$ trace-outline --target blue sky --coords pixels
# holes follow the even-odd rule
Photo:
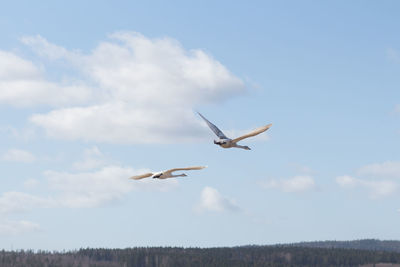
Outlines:
[[[400,239],[398,228],[400,221],[400,159],[398,155],[400,134],[400,75],[399,3],[395,1],[334,1],[321,3],[317,1],[254,2],[206,1],[191,3],[185,1],[136,3],[132,1],[71,1],[67,4],[53,1],[43,1],[39,4],[26,1],[15,1],[3,5],[0,15],[0,164],[2,172],[0,194],[0,248],[67,249],[86,247],[175,246],[232,246],[250,244],[268,244],[330,239],[341,240],[365,238]],[[195,111],[199,111],[231,137],[269,123],[274,124],[266,134],[240,142],[251,147],[251,151],[219,148],[212,143],[214,136]],[[127,178],[139,173],[193,165],[208,165],[204,170],[187,172],[188,176],[180,179],[131,181]]]

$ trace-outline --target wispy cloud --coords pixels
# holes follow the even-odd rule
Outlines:
[[[40,184],[40,182],[36,179],[30,178],[28,179],[23,182],[23,186],[26,188],[30,189],[34,188]]]
[[[22,192],[9,191],[11,192],[6,192],[0,195],[0,235],[14,235],[23,234],[28,232],[32,232],[40,230],[39,224],[25,220],[11,220],[7,218],[13,214],[28,212],[34,209],[39,208],[49,208],[54,207],[58,204],[51,197],[45,198]]]
[[[356,177],[347,175],[336,177],[336,181],[338,185],[344,188],[359,188],[366,189],[370,198],[377,198],[384,197],[392,195],[397,192],[400,186],[399,182],[400,176],[400,162],[396,161],[386,161],[388,162],[376,163],[370,164],[363,166],[356,171]]]
[[[357,171],[357,174],[361,176],[371,177],[379,179],[385,178],[400,179],[400,162],[398,161],[386,161],[388,162],[370,164],[362,167]]]
[[[47,193],[48,197],[37,196],[32,194],[21,192],[12,191],[3,193],[0,197],[0,234],[9,233],[17,234],[40,229],[39,225],[25,220],[19,221],[11,221],[7,219],[9,215],[19,213],[28,212],[37,209],[66,208],[92,208],[107,205],[120,199],[125,195],[133,191],[169,191],[174,189],[179,185],[176,179],[161,180],[155,181],[151,179],[138,181],[134,181],[127,179],[133,174],[139,173],[130,168],[124,168],[117,166],[107,166],[92,172],[72,173],[64,172],[46,171],[45,175],[47,179],[47,183],[42,185],[48,189]],[[29,184],[34,181],[29,181]]]
[[[3,161],[22,162],[27,163],[35,161],[36,158],[35,157],[31,152],[25,150],[17,149],[10,149],[1,156],[1,158]]]
[[[347,175],[342,175],[344,176],[340,176],[336,177],[336,182],[339,186],[349,188],[355,187],[357,185],[358,181],[359,180],[355,178]]]
[[[36,136],[37,128],[31,125],[27,125],[29,126],[24,126],[21,128],[19,128],[19,129],[12,126],[0,126],[0,133],[3,133],[16,139],[26,141],[30,140],[34,137]]]
[[[13,235],[24,234],[30,232],[35,232],[40,231],[40,227],[39,224],[30,221],[22,220],[17,221],[7,220],[0,220],[0,235]]]
[[[137,170],[127,167],[123,167],[116,165],[108,165],[97,170],[89,172],[82,172],[74,173],[50,171],[46,171],[45,174],[49,187],[58,192],[58,200],[65,206],[75,208],[79,208],[96,207],[110,203],[120,199],[125,195],[135,190],[142,191],[168,191],[172,190],[178,186],[178,181],[175,179],[159,180],[147,179],[136,181],[127,179],[133,175],[149,171],[141,170]]]
[[[395,106],[394,112],[399,113],[400,113],[400,104],[399,104]]]
[[[359,188],[366,189],[369,193],[370,198],[374,199],[391,195],[395,193],[398,189],[398,184],[392,181],[388,180],[366,180],[353,177],[346,175],[342,176],[336,177],[336,183],[343,188]]]
[[[83,154],[83,158],[80,160],[73,163],[73,168],[79,171],[82,171],[95,169],[106,165],[107,162],[102,153],[96,146],[93,146],[93,147],[85,149]]]
[[[306,175],[311,175],[315,174],[315,171],[311,168],[308,166],[301,164],[297,163],[293,163],[289,165],[297,172]]]
[[[234,200],[220,194],[219,191],[212,187],[206,186],[202,191],[200,196],[200,200],[198,204],[195,208],[196,211],[201,212],[209,211],[214,212],[233,211],[237,211],[241,209],[239,207]]]
[[[277,189],[287,193],[304,192],[316,189],[316,185],[313,177],[309,176],[294,176],[293,178],[285,179],[272,179],[262,182],[261,181],[261,186],[267,189]]]
[[[46,39],[39,35],[34,36],[25,36],[20,39],[22,43],[30,47],[39,55],[47,58],[51,60],[64,59],[68,59],[69,61],[73,61],[75,57],[77,59],[81,57],[80,53],[77,51],[70,51],[63,47],[50,43]]]
[[[44,208],[51,207],[56,205],[54,199],[50,198],[45,198],[22,192],[11,191],[3,193],[0,197],[0,214],[7,214],[19,212],[23,212],[31,210],[31,209],[39,207]]]
[[[389,58],[389,60],[397,63],[400,62],[400,53],[397,49],[391,48],[387,48],[386,51],[386,56],[388,60]]]
[[[23,185],[28,190],[34,188],[40,183],[41,187],[41,195],[37,195],[29,193],[14,191],[5,192],[0,195],[0,234],[11,232],[16,234],[39,229],[39,225],[24,220],[20,221],[9,220],[8,217],[13,214],[25,213],[37,209],[68,208],[90,208],[108,205],[121,199],[128,194],[135,191],[155,191],[164,192],[176,189],[180,185],[177,179],[158,180],[150,179],[145,179],[137,181],[128,179],[133,175],[151,171],[146,169],[135,169],[128,167],[124,167],[117,164],[111,164],[103,159],[103,153],[96,147],[92,147],[84,151],[84,161],[90,159],[90,160],[81,165],[74,164],[74,168],[80,167],[81,171],[67,172],[63,172],[51,170],[45,171],[43,175],[45,179],[41,181],[32,178],[25,181]],[[91,161],[92,157],[96,158],[101,157],[101,164],[95,161]]]

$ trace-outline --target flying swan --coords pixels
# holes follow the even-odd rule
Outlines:
[[[251,147],[238,145],[237,142],[250,137],[255,136],[269,129],[272,125],[273,124],[269,124],[258,128],[249,133],[234,139],[231,139],[225,136],[225,134],[217,127],[212,123],[205,118],[201,113],[197,112],[207,124],[209,127],[219,138],[218,140],[214,140],[214,144],[216,144],[223,148],[233,148],[231,147],[241,148],[247,150],[252,150],[249,148]]]
[[[178,168],[170,169],[165,171],[154,173],[148,173],[140,175],[130,177],[130,179],[139,180],[144,178],[151,177],[154,179],[164,179],[176,177],[184,177],[188,175],[184,174],[185,173],[174,175],[173,172],[183,170],[199,170],[207,167],[205,166],[193,166],[195,167]]]

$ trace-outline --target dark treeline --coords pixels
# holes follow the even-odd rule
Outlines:
[[[370,264],[372,266],[377,263],[395,263],[400,264],[400,253],[387,251],[367,250],[335,248],[313,248],[289,246],[251,246],[219,248],[186,248],[164,247],[135,248],[119,249],[82,249],[75,251],[64,252],[26,251],[0,251],[0,266],[5,267],[14,266],[12,267],[32,266],[49,267],[54,266],[77,267],[134,266],[153,266],[157,267],[172,266],[176,267],[185,266],[216,266],[220,267],[229,266],[309,266],[357,266]]]
[[[344,241],[325,241],[307,242],[303,242],[291,244],[291,246],[313,247],[316,248],[347,248],[351,249],[372,250],[387,251],[400,252],[400,241],[390,240],[386,240],[382,241],[375,239],[362,239],[364,240]]]

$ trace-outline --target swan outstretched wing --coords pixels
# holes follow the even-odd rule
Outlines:
[[[192,166],[194,167],[179,168],[175,168],[168,170],[167,170],[162,173],[167,174],[171,174],[173,172],[183,170],[200,170],[206,168],[206,166]]]
[[[212,131],[221,139],[228,139],[222,131],[216,126],[205,118],[201,113],[197,112],[207,124]]]
[[[147,173],[145,174],[139,175],[130,177],[130,179],[140,180],[141,179],[149,177],[153,175],[153,173]]]
[[[269,129],[272,125],[273,124],[268,124],[268,125],[260,127],[256,129],[249,133],[239,137],[232,140],[233,143],[239,142],[239,141],[249,137],[255,136]]]

